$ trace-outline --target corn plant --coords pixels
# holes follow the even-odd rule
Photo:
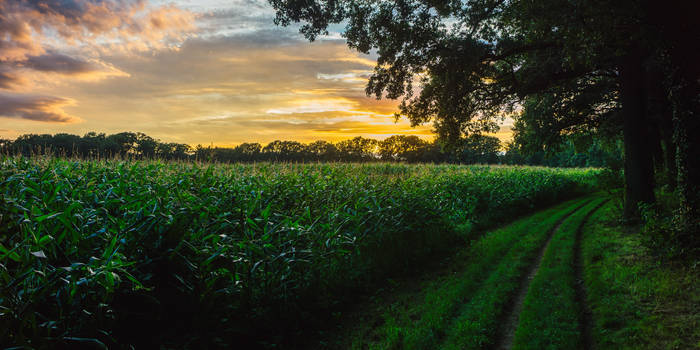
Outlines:
[[[166,345],[185,347],[189,344],[220,346],[284,336],[284,332],[346,300],[356,291],[373,286],[381,278],[405,271],[457,243],[467,244],[479,229],[593,189],[597,170],[443,165],[356,164],[238,164],[228,165],[111,160],[91,161],[6,157],[0,162],[0,344],[46,348],[58,344],[120,347]]]

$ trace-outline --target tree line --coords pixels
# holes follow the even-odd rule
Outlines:
[[[570,167],[605,166],[621,156],[620,145],[611,147],[593,139],[576,142],[569,140],[553,151],[524,153],[521,146],[511,143],[504,146],[498,138],[477,133],[461,139],[457,147],[446,148],[438,141],[427,141],[413,135],[394,135],[382,140],[360,137],[340,141],[335,143],[321,140],[305,144],[297,141],[276,140],[264,145],[257,143],[243,143],[234,147],[192,146],[187,144],[162,142],[143,133],[125,132],[108,135],[102,133],[90,132],[82,136],[61,133],[55,134],[24,134],[13,140],[0,139],[0,153],[8,155],[21,155],[25,156],[42,155],[92,159],[121,158],[220,162],[224,163],[245,162],[377,162],[492,164],[535,165]]]
[[[415,125],[432,122],[439,137],[449,145],[470,133],[492,130],[498,115],[519,111],[515,142],[521,153],[533,154],[550,148],[577,134],[595,133],[599,139],[621,140],[624,153],[624,217],[627,222],[648,221],[649,211],[664,207],[658,241],[675,242],[672,249],[700,256],[700,132],[700,30],[696,17],[696,1],[667,2],[650,0],[543,0],[537,1],[467,0],[408,0],[379,2],[355,0],[267,0],[276,10],[275,24],[284,25],[299,23],[300,32],[310,40],[328,32],[329,26],[343,25],[348,47],[364,53],[377,52],[377,63],[366,87],[366,93],[379,98],[402,99],[399,112]]]

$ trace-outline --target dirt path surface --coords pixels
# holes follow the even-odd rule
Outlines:
[[[584,265],[582,257],[582,243],[583,229],[592,214],[594,213],[607,202],[607,200],[602,202],[587,214],[581,224],[577,229],[574,246],[574,269],[576,282],[575,286],[576,288],[575,292],[577,304],[579,305],[579,313],[580,317],[579,324],[579,328],[581,333],[582,347],[583,350],[588,350],[593,348],[593,341],[592,332],[593,322],[592,313],[587,303],[587,293],[584,278]]]
[[[507,350],[512,348],[515,332],[517,328],[519,320],[519,316],[522,309],[524,300],[528,292],[530,284],[533,279],[536,275],[539,269],[546,251],[552,239],[564,221],[579,210],[589,202],[582,204],[570,213],[561,219],[549,233],[546,241],[540,249],[535,260],[521,280],[519,288],[517,293],[506,312],[502,326],[496,339],[496,343],[493,349],[503,350]]]

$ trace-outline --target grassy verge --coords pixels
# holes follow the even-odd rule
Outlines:
[[[535,257],[538,248],[542,246],[547,238],[549,230],[542,232],[531,232],[512,249],[501,262],[473,299],[463,307],[463,311],[459,318],[453,324],[448,338],[443,347],[447,349],[481,349],[494,343],[500,320],[499,316],[503,314],[506,307],[520,285],[520,278]],[[557,249],[557,237],[561,237],[563,232],[572,232],[586,213],[599,203],[601,199],[596,199],[564,220],[555,234],[540,271],[546,266],[547,255],[552,252],[552,248]],[[527,302],[526,298],[523,311],[527,310]],[[543,299],[543,303],[550,302]],[[537,276],[532,284],[539,278]]]
[[[469,247],[461,251],[452,260],[451,271],[443,276],[429,280],[415,292],[407,293],[377,312],[383,316],[376,320],[365,320],[365,326],[355,330],[350,337],[351,348],[360,349],[366,348],[375,349],[401,348],[412,349],[428,349],[433,348],[449,335],[448,330],[456,335],[464,329],[450,329],[456,317],[467,318],[474,312],[479,313],[493,309],[494,299],[487,293],[482,292],[484,285],[495,287],[499,283],[503,282],[505,274],[517,282],[518,277],[533,257],[537,248],[541,245],[557,222],[579,207],[590,199],[581,199],[568,202],[517,221],[505,227],[488,233]],[[487,342],[488,335],[479,334],[467,341],[471,344],[483,344]],[[487,320],[482,319],[469,323],[481,329],[480,324],[491,323]],[[334,344],[339,348],[347,348],[350,344],[342,342],[345,337],[340,337],[342,344]],[[504,290],[507,295],[511,288],[505,287]],[[470,305],[466,310],[459,305]]]
[[[700,349],[700,272],[700,266],[690,267],[658,262],[643,245],[639,229],[623,229],[614,220],[620,216],[611,204],[603,207],[589,222],[584,229],[583,254],[585,279],[594,322],[593,335],[597,349]]]
[[[580,328],[579,306],[576,300],[575,286],[574,255],[576,231],[580,228],[590,213],[601,204],[604,199],[597,199],[578,211],[563,223],[552,239],[543,259],[540,269],[531,283],[520,314],[518,327],[515,334],[513,349],[576,349],[582,342]]]

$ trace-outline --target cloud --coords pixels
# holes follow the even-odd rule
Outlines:
[[[26,78],[32,78],[36,81],[46,83],[50,80],[63,80],[67,77],[83,80],[94,81],[117,76],[129,76],[129,74],[118,69],[112,65],[97,59],[88,59],[80,57],[75,57],[52,51],[38,56],[30,56],[24,61],[15,63],[15,69],[22,72]],[[52,79],[52,75],[60,75],[60,79]]]
[[[20,75],[16,72],[11,71],[3,69],[2,64],[0,64],[0,89],[13,89],[19,86],[26,84],[26,80]]]
[[[365,96],[364,87],[375,61],[373,57],[352,51],[342,41],[327,40],[310,43],[293,32],[271,26],[253,33],[192,38],[183,43],[177,51],[159,51],[154,54],[126,55],[117,54],[104,58],[132,76],[128,79],[109,79],[96,84],[74,84],[70,91],[80,102],[81,115],[90,115],[91,119],[80,125],[81,130],[89,130],[92,125],[107,132],[121,132],[126,124],[129,129],[142,131],[159,138],[181,142],[224,145],[245,142],[267,142],[277,139],[292,139],[306,142],[321,138],[331,141],[357,136],[383,137],[398,133],[427,133],[430,127],[414,129],[405,121],[394,123],[397,101],[377,100]]]
[[[34,91],[43,87],[57,86],[65,82],[67,78],[92,81],[128,74],[101,59],[106,52],[148,51],[177,47],[194,28],[195,15],[172,5],[152,6],[145,0],[0,0],[0,90],[19,91]],[[0,94],[0,116],[57,123],[73,122],[79,120],[60,109],[74,101],[69,98],[22,94]]]
[[[279,138],[306,142],[322,139],[333,141],[359,136],[381,138],[396,134],[418,134],[429,138],[430,127],[411,128],[407,121],[394,122],[393,113],[397,111],[397,101],[368,99],[363,88],[375,64],[375,56],[360,54],[349,49],[344,40],[334,33],[309,44],[294,27],[282,28],[273,25],[274,12],[266,0],[176,0],[178,5],[157,5],[171,0],[157,0],[155,4],[140,0],[16,0],[22,4],[11,12],[7,0],[0,0],[0,45],[17,44],[11,55],[0,46],[0,54],[16,58],[0,62],[0,89],[13,90],[14,95],[2,95],[0,115],[13,118],[12,128],[18,132],[69,132],[79,134],[94,130],[111,133],[135,129],[166,141],[224,145],[246,142],[268,142]],[[11,36],[4,26],[12,18],[18,19],[11,24],[16,30],[18,40],[5,40]],[[72,114],[91,117],[80,123],[68,123],[77,119]],[[109,76],[130,76],[126,79],[104,79]],[[81,101],[75,106],[63,111],[72,101]],[[30,120],[55,121],[51,123],[35,123]],[[56,91],[71,98],[55,97]]]
[[[125,52],[138,51],[148,51],[165,48],[176,48],[195,28],[195,14],[170,5],[151,6],[144,0],[24,0],[14,1],[0,0],[0,68],[5,71],[18,68],[65,73],[90,70],[85,58],[96,61],[102,54],[115,51]],[[83,53],[77,55],[68,55],[64,52],[69,49],[77,50]]]
[[[85,73],[94,70],[93,66],[86,61],[58,53],[51,53],[38,56],[29,56],[22,64],[23,67],[39,71],[48,72],[54,72],[66,74],[70,74]]]
[[[79,119],[69,115],[62,110],[62,107],[73,104],[72,100],[57,97],[17,94],[10,94],[0,93],[0,117],[18,118],[44,122],[61,123],[69,123],[78,121]]]
[[[21,58],[42,53],[44,43],[53,39],[61,39],[65,42],[86,45],[95,45],[106,41],[119,42],[127,46],[135,40],[149,47],[159,47],[165,44],[161,41],[170,36],[177,38],[184,32],[194,29],[194,14],[171,5],[167,5],[156,7],[148,6],[146,0],[24,0],[22,1],[0,1],[0,47],[12,47],[16,48],[10,56],[6,50],[0,58],[5,60]]]
[[[268,114],[277,114],[284,115],[304,113],[334,112],[351,110],[356,103],[353,101],[347,99],[329,98],[324,99],[316,99],[306,100],[308,99],[294,100],[290,101],[291,106],[269,109],[265,112]]]

